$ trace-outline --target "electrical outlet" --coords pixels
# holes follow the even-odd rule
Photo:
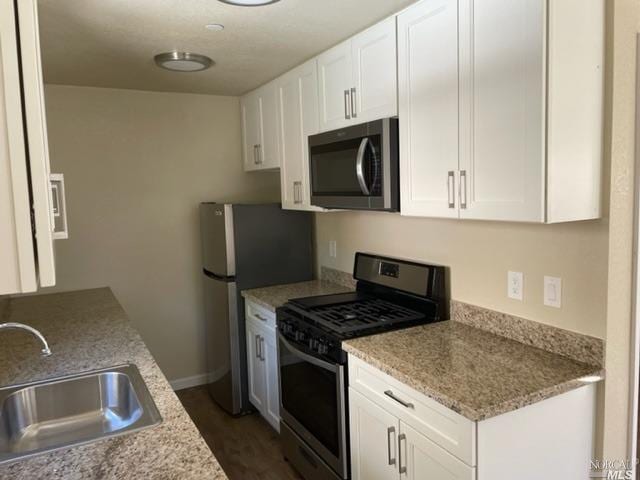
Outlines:
[[[330,240],[329,243],[329,256],[332,258],[337,258],[337,242],[334,240]]]
[[[523,283],[524,281],[522,272],[518,272],[508,271],[508,289],[507,293],[509,298],[521,301],[523,300]]]
[[[562,286],[562,279],[557,277],[544,276],[544,305],[553,307],[557,308],[561,308]]]

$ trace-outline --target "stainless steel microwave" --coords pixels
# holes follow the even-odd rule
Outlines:
[[[309,137],[310,187],[312,205],[332,209],[356,209],[394,211],[399,211],[399,175],[398,118],[387,118],[375,121],[315,135]]]

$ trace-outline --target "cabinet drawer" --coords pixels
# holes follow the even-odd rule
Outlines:
[[[417,431],[468,465],[476,466],[476,423],[460,415],[357,358],[349,354],[349,386],[360,392],[367,398],[375,402]],[[402,401],[411,406],[403,406]]]
[[[271,328],[275,328],[276,324],[276,314],[250,301],[246,301],[246,315],[247,319],[252,318],[260,324],[262,324]]]

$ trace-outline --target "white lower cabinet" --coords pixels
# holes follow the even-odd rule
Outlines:
[[[349,392],[350,424],[351,465],[353,480],[384,480],[398,477],[398,451],[397,434],[399,430],[399,420],[393,415],[367,399],[350,387]]]
[[[476,478],[475,468],[467,465],[406,424],[401,422],[400,427],[400,433],[398,437],[399,459],[399,466],[400,478],[414,480],[436,479],[441,480],[472,480]]]
[[[595,384],[590,384],[516,410],[480,421],[473,421],[451,410],[357,358],[349,354],[349,415],[352,480],[513,480],[537,480],[545,478],[587,479],[589,470],[589,463],[593,455],[593,438],[595,411]]]
[[[280,416],[279,385],[277,350],[275,322],[275,315],[247,301],[246,308],[246,343],[249,399],[252,404],[271,425],[275,429],[279,431]]]
[[[351,387],[349,390],[350,414],[351,463],[353,480],[381,480],[402,479],[421,480],[425,479],[450,480],[475,480],[475,470],[446,451],[384,409],[367,399]]]

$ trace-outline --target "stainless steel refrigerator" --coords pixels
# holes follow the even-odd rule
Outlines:
[[[248,398],[244,303],[240,292],[245,289],[310,280],[313,274],[312,243],[312,217],[310,213],[284,210],[277,204],[255,205],[245,204],[201,203],[200,210],[206,326],[206,344],[208,367],[211,380],[209,391],[213,399],[230,414],[238,415],[252,410]]]

